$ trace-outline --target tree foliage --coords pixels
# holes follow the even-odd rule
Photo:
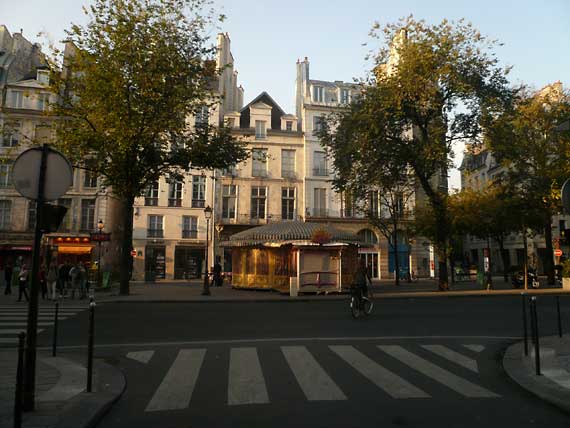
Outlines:
[[[479,139],[481,132],[481,119],[484,112],[500,111],[512,95],[506,80],[507,70],[500,68],[492,50],[497,43],[484,37],[468,23],[443,21],[434,26],[410,17],[385,27],[380,34],[378,25],[372,34],[384,38],[384,45],[374,56],[374,68],[362,85],[360,97],[346,111],[334,116],[321,134],[322,142],[334,155],[334,165],[340,177],[357,166],[359,171],[377,170],[388,175],[394,170],[411,171],[426,197],[436,219],[435,242],[440,258],[439,289],[448,289],[447,271],[445,259],[450,231],[450,223],[447,202],[447,184],[446,177],[453,155],[452,147],[454,142],[461,139]]]
[[[79,166],[96,172],[125,204],[122,266],[128,266],[132,244],[132,207],[135,197],[142,195],[148,184],[165,175],[179,176],[190,168],[221,168],[238,162],[247,156],[244,147],[231,136],[229,129],[212,124],[194,125],[189,118],[204,105],[213,105],[217,100],[214,92],[218,75],[213,57],[216,48],[209,45],[206,32],[213,23],[213,12],[205,10],[207,3],[202,0],[97,0],[85,12],[90,18],[85,26],[73,25],[69,31],[65,57],[57,56],[64,72],[53,76],[53,85],[60,98],[52,113],[65,119],[59,121],[58,142],[61,149]],[[121,293],[128,293],[128,275],[121,276]]]

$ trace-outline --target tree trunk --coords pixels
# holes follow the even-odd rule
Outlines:
[[[447,238],[448,222],[446,210],[441,201],[439,201],[437,208],[434,204],[434,212],[436,219],[436,244],[438,256],[439,273],[438,282],[438,289],[441,291],[449,291],[449,283],[447,263]]]
[[[133,266],[133,258],[131,254],[132,249],[133,221],[133,213],[134,197],[128,196],[123,199],[123,214],[122,223],[123,227],[122,234],[122,238],[120,254],[121,263],[120,278],[120,295],[129,295],[129,287]]]
[[[551,220],[550,215],[545,225],[545,243],[546,247],[545,270],[547,277],[548,285],[555,285],[555,274],[553,256],[552,230]]]
[[[508,273],[510,268],[510,264],[509,255],[505,252],[504,245],[504,240],[502,239],[496,239],[497,244],[498,244],[501,255],[503,266],[504,283],[508,283],[509,279]]]

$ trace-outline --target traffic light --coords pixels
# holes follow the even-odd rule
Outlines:
[[[561,244],[566,245],[570,245],[570,229],[565,229],[561,231]]]

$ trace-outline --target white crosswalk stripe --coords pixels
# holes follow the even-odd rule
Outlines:
[[[493,397],[498,397],[498,395],[486,389],[468,381],[408,351],[402,347],[397,345],[379,345],[378,348],[407,365],[428,377],[433,379],[464,396],[472,398]]]
[[[17,336],[21,331],[25,332],[27,327],[28,311],[27,306],[12,306],[2,305],[0,308],[0,344],[10,344],[15,345],[19,342]],[[42,332],[45,327],[49,327],[53,325],[55,316],[55,307],[51,305],[49,306],[40,306],[38,310],[38,333]],[[63,321],[74,316],[80,312],[89,309],[85,306],[60,306],[58,313],[58,321]]]
[[[383,352],[375,351],[375,357],[370,353],[365,354],[359,349],[360,345],[328,345],[328,353],[339,358],[326,364],[343,364],[355,370],[362,378],[353,372],[352,384],[368,381],[395,399],[429,399],[435,395],[424,383],[421,388],[409,382],[410,370],[392,369],[395,359],[429,379],[447,387],[462,397],[473,398],[501,398],[497,394],[455,373],[465,368],[479,375],[477,361],[466,356],[454,349],[465,345],[446,346],[439,344],[418,344],[431,353],[433,358],[424,358],[399,345],[367,345],[369,350],[374,346]],[[183,409],[190,407],[193,394],[202,393],[196,386],[200,376],[210,376],[203,372],[207,349],[181,349],[145,408],[147,412]],[[253,347],[228,348],[229,358],[227,369],[227,405],[231,406],[270,403],[267,385],[281,380],[271,378],[271,372],[264,373],[257,348]],[[307,346],[297,345],[280,346],[285,364],[295,378],[305,399],[309,401],[342,401],[352,399],[337,385],[338,368],[333,372],[327,372]],[[152,350],[127,352],[127,357],[145,364],[154,358],[155,364],[160,355]],[[390,371],[384,366],[391,361]],[[414,380],[418,381],[418,375],[414,373]],[[348,371],[342,370],[344,377]],[[447,362],[446,368],[441,367]]]
[[[228,405],[259,404],[268,403],[269,399],[257,351],[255,348],[232,348],[230,354],[228,394]]]
[[[147,406],[146,411],[152,411],[182,409],[188,407],[204,358],[206,351],[205,349],[194,349],[192,350],[181,350],[156,392]]]
[[[482,345],[476,344],[466,344],[462,346],[464,347],[478,353],[484,350],[486,348]]]
[[[299,384],[309,401],[346,400],[346,396],[327,374],[314,358],[310,352],[303,346],[286,346],[281,348],[284,355]]]

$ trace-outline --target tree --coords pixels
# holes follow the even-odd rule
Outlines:
[[[484,37],[469,24],[462,22],[453,23],[445,20],[435,26],[409,17],[383,28],[385,44],[374,56],[374,68],[363,84],[359,99],[347,110],[332,118],[328,126],[323,128],[322,139],[334,156],[335,167],[340,175],[350,168],[356,152],[361,152],[360,157],[372,167],[383,169],[387,163],[396,165],[402,170],[411,169],[436,219],[434,241],[439,257],[439,290],[448,289],[446,257],[450,231],[450,222],[447,204],[447,173],[453,154],[452,147],[454,142],[461,139],[479,139],[481,131],[480,122],[482,112],[500,110],[505,102],[511,98],[511,91],[507,85],[506,75],[508,71],[500,68],[492,50],[496,43]],[[377,24],[372,34],[378,35]]]
[[[207,124],[192,125],[189,117],[199,111],[202,106],[215,103],[216,99],[212,89],[218,74],[212,55],[215,49],[209,46],[205,31],[213,19],[210,11],[204,15],[205,2],[201,0],[97,0],[85,12],[91,20],[85,26],[73,25],[67,33],[69,41],[75,47],[64,58],[56,57],[64,72],[53,76],[53,86],[61,98],[52,113],[62,118],[58,123],[58,144],[75,165],[98,173],[123,203],[121,266],[131,266],[133,204],[136,197],[141,196],[148,185],[162,176],[179,177],[190,168],[223,168],[246,158],[245,148],[231,136],[228,128]],[[120,294],[129,294],[129,268],[121,270]]]
[[[560,188],[570,172],[570,132],[557,132],[555,128],[570,115],[570,96],[559,83],[548,86],[538,93],[533,93],[525,88],[521,88],[509,108],[497,115],[490,114],[486,119],[486,144],[496,158],[505,168],[504,178],[512,193],[520,194],[540,211],[542,220],[540,225],[536,230],[544,234],[546,247],[545,269],[548,276],[549,284],[554,284],[555,276],[553,258],[552,229],[551,223],[553,214],[561,213]]]

